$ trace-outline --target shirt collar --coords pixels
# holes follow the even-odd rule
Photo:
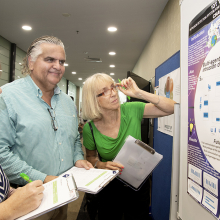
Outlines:
[[[43,93],[42,95],[42,92],[39,87],[35,84],[30,75],[27,75],[26,78],[27,81],[34,90],[37,96],[42,97]],[[61,91],[59,87],[58,86],[57,84],[54,89],[54,95],[59,95]]]

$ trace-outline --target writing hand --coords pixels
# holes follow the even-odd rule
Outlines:
[[[18,188],[7,200],[2,203],[1,204],[0,211],[3,207],[4,212],[0,212],[6,217],[4,218],[9,220],[11,219],[15,219],[28,213],[34,210],[39,207],[43,198],[43,194],[44,188],[42,184],[43,184],[41,180],[37,180],[30,183],[23,187]]]

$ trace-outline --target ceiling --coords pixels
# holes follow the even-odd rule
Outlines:
[[[34,39],[44,35],[52,35],[61,39],[65,46],[67,58],[66,62],[68,65],[65,72],[64,77],[78,86],[82,86],[83,81],[89,76],[98,72],[103,72],[108,74],[115,73],[112,77],[116,80],[125,78],[128,71],[133,69],[147,42],[168,0],[0,0],[0,35],[16,45],[23,50],[26,51]],[[102,63],[88,63],[83,59],[89,56],[91,58],[101,58]],[[24,24],[32,27],[32,31],[25,31],[21,28]],[[118,30],[115,32],[106,31],[109,26],[115,26]],[[107,53],[111,51],[117,52],[115,56],[111,56]],[[67,13],[71,16],[66,17],[61,14]],[[111,63],[115,65],[115,68],[110,68]],[[75,71],[75,76],[71,73]],[[82,81],[77,79],[81,77]]]

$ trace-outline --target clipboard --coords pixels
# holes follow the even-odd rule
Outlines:
[[[91,190],[83,188],[81,188],[80,186],[79,191],[83,191],[90,194],[97,194],[105,187],[117,176],[113,175],[111,176],[110,176],[104,180],[103,181],[103,182],[98,185],[96,189],[96,191]]]
[[[116,177],[116,175],[112,175],[110,176],[104,180],[103,181],[99,186],[99,187],[103,189],[105,187]]]
[[[73,176],[71,173],[67,174],[66,172],[66,174],[55,179],[43,185],[45,189],[43,193],[44,193],[44,196],[42,202],[38,208],[27,214],[23,216],[16,219],[17,220],[27,220],[35,218],[40,216],[57,208],[67,204],[77,199],[78,199],[79,195],[75,181]]]
[[[116,170],[96,169],[92,168],[88,170],[87,170],[84,168],[80,168],[73,166],[69,171],[68,169],[67,173],[71,173],[74,177],[78,190],[92,194],[96,194],[99,192],[119,174],[119,172],[120,171]],[[64,174],[61,175],[65,175],[65,172]]]
[[[149,177],[153,171],[158,165],[161,161],[163,157],[162,155],[158,153],[152,148],[148,145],[143,142],[132,137],[133,136],[128,136],[126,139],[124,144],[119,152],[113,161],[114,162],[121,163],[124,167],[123,171],[120,176],[117,177],[118,179],[133,189],[133,190],[138,191]]]

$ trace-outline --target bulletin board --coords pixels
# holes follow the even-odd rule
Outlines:
[[[154,220],[169,220],[170,208],[170,204],[171,182],[172,160],[172,153],[173,137],[158,131],[158,119],[154,119],[154,143],[153,145],[155,150],[159,153],[163,155],[163,159],[157,168],[153,173],[152,178],[152,193],[151,210]],[[164,76],[180,67],[180,50],[158,67],[156,68],[155,73],[155,86],[159,86],[159,79]]]

